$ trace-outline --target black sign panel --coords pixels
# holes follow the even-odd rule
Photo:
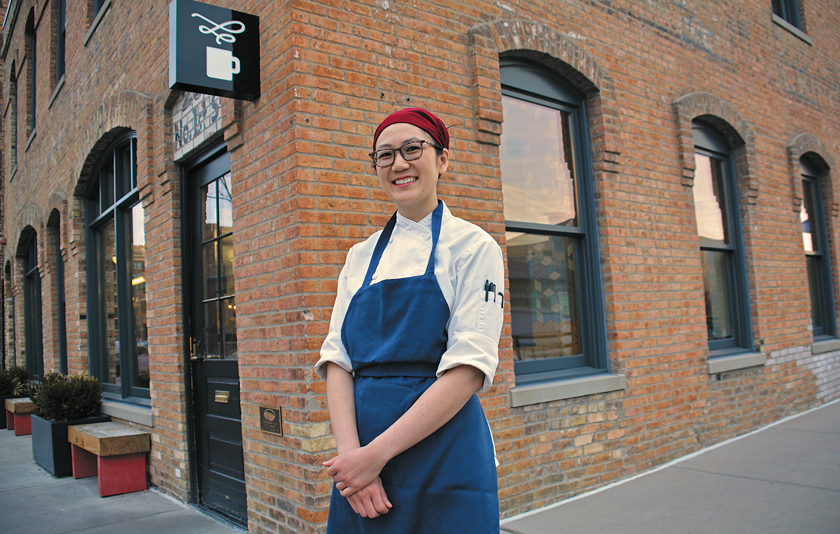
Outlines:
[[[282,436],[283,435],[282,424],[282,409],[278,407],[276,408],[262,405],[259,406],[260,418],[260,427],[263,432],[275,434]]]
[[[173,0],[170,5],[169,60],[169,70],[170,88],[246,100],[254,100],[260,95],[259,48],[259,17],[241,12],[209,5],[190,0]]]

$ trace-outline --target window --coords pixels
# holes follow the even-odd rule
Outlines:
[[[36,67],[37,63],[36,52],[37,46],[36,35],[34,25],[34,9],[30,14],[26,27],[26,44],[28,51],[27,57],[29,82],[29,104],[28,108],[29,112],[28,122],[29,134],[34,132],[36,124],[36,100],[37,88]]]
[[[96,17],[96,16],[99,12],[107,0],[93,0],[93,16]]]
[[[61,253],[60,225],[58,221],[51,229],[53,234],[53,246],[52,248],[54,268],[54,283],[56,310],[56,329],[58,350],[59,370],[62,374],[67,374],[68,370],[67,362],[66,317],[64,278],[64,262]]]
[[[798,29],[802,29],[799,5],[799,0],[772,0],[772,7],[773,13],[791,25]]]
[[[504,127],[500,148],[513,339],[516,377],[519,384],[604,372],[608,368],[602,284],[595,213],[594,189],[586,113],[583,96],[567,82],[534,65],[503,60],[501,64],[502,96]]]
[[[95,173],[96,178],[87,202],[87,255],[86,260],[88,277],[89,347],[92,373],[101,380],[104,396],[149,398],[149,379],[145,287],[145,246],[144,213],[136,182],[136,139],[132,133],[124,136],[113,145],[100,162]]]
[[[14,172],[17,167],[18,159],[18,115],[17,110],[18,90],[16,64],[14,61],[12,64],[10,78],[10,133],[10,149],[11,155],[10,162],[11,166],[10,181],[14,176]]]
[[[709,350],[713,357],[752,349],[752,337],[748,293],[743,250],[737,187],[730,148],[726,140],[710,126],[700,121],[695,121],[693,130],[696,153],[695,160],[696,166],[693,191],[703,276]]]
[[[40,275],[37,262],[37,238],[36,233],[32,231],[26,245],[23,261],[23,271],[24,325],[26,366],[33,381],[39,381],[44,371],[43,354],[41,287]]]
[[[818,170],[803,159],[801,159],[803,198],[800,214],[803,247],[805,252],[811,303],[812,332],[815,339],[836,335],[833,295],[825,220],[825,216]]]
[[[58,83],[64,75],[65,71],[65,57],[66,35],[66,0],[58,0],[55,2],[56,8],[56,37],[55,60],[55,82]]]

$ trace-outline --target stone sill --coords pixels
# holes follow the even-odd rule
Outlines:
[[[106,0],[102,5],[96,17],[92,23],[90,28],[86,34],[84,38],[83,45],[86,46],[90,40],[93,34],[96,30],[100,23],[111,6],[113,0]]]
[[[758,366],[762,366],[766,364],[766,356],[761,353],[746,353],[736,355],[711,358],[708,361],[708,370],[709,374],[715,374]]]
[[[821,354],[840,350],[840,339],[826,339],[828,340],[818,341],[814,342],[812,346],[812,354]]]
[[[65,82],[66,75],[62,75],[57,84],[49,100],[48,105],[48,109],[52,109],[51,108],[57,97]]]
[[[626,379],[624,375],[602,374],[592,376],[517,387],[510,390],[509,395],[511,407],[518,407],[608,392],[624,390],[626,386]]]
[[[143,406],[132,404],[119,402],[103,399],[101,403],[100,412],[113,418],[131,422],[148,427],[154,427],[153,415],[150,407]]]
[[[772,15],[772,19],[774,23],[791,33],[809,45],[813,46],[813,39],[802,31],[791,24],[774,13]]]

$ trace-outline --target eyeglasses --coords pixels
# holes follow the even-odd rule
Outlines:
[[[412,161],[421,157],[423,152],[423,143],[427,144],[436,149],[439,147],[425,140],[413,140],[405,143],[396,149],[391,148],[378,150],[368,153],[373,161],[374,165],[381,168],[390,166],[394,164],[397,150],[398,150],[405,161]]]

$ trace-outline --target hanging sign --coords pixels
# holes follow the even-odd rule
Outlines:
[[[169,9],[169,72],[170,88],[246,100],[254,100],[260,95],[259,48],[259,17],[241,12],[201,3],[191,0],[172,0]]]

